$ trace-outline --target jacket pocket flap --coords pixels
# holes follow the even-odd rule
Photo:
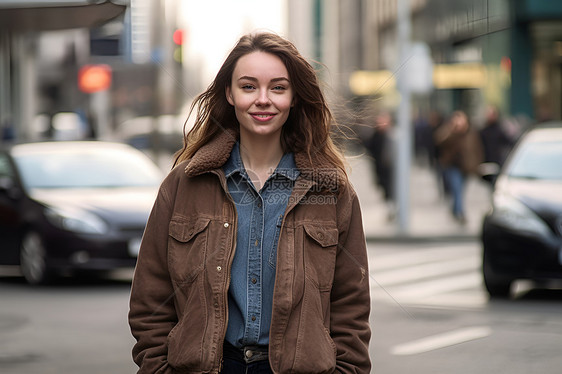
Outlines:
[[[211,219],[205,218],[190,219],[180,218],[172,218],[169,228],[169,235],[175,239],[181,242],[188,242],[195,236],[204,230],[208,225]]]
[[[326,227],[321,225],[315,224],[304,224],[304,228],[307,234],[322,247],[326,247],[333,246],[337,245],[338,241],[338,232],[337,228],[333,227]]]

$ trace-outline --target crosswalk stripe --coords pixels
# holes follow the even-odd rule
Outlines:
[[[441,260],[453,259],[466,256],[466,252],[464,248],[458,249],[447,249],[438,248],[434,249],[424,249],[393,253],[386,253],[382,255],[376,252],[369,252],[369,265],[371,270],[383,270],[407,266],[409,265],[425,263]]]
[[[488,326],[475,326],[460,329],[436,335],[431,336],[407,343],[396,346],[392,348],[391,353],[395,355],[410,355],[422,353],[451,346],[486,337],[492,334],[492,329]]]
[[[415,247],[406,248],[402,246],[377,248],[373,245],[369,251],[369,274],[371,286],[371,298],[376,301],[408,305],[430,305],[434,307],[442,307],[479,308],[485,305],[487,299],[483,290],[481,270],[481,258],[480,251],[475,243],[438,243],[434,245],[423,245]]]
[[[382,285],[387,286],[399,284],[427,278],[432,278],[445,275],[477,270],[480,266],[480,260],[473,257],[464,257],[466,258],[455,259],[447,261],[431,262],[416,266],[410,266],[399,269],[377,272],[375,268],[370,271],[372,278]]]
[[[387,288],[382,285],[382,288],[374,285],[371,290],[371,296],[376,299],[386,298],[390,297],[399,302],[402,300],[409,301],[419,300],[423,298],[436,294],[449,292],[476,287],[480,287],[482,280],[480,274],[476,273],[469,273],[464,275],[453,277],[449,277],[422,282],[417,282],[413,284]]]

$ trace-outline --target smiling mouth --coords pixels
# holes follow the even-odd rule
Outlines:
[[[276,115],[273,113],[255,113],[251,114],[251,116],[259,121],[267,121],[273,118]]]

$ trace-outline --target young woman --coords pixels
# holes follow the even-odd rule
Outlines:
[[[343,159],[330,138],[330,128],[333,122],[313,69],[290,42],[274,34],[260,33],[242,37],[227,58],[209,88],[197,98],[192,108],[198,108],[195,124],[184,140],[184,147],[176,156],[176,165],[162,184],[144,234],[131,292],[129,322],[136,341],[132,354],[142,373],[369,373],[370,303],[366,248],[358,199],[346,176]]]

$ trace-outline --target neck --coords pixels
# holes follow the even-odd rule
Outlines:
[[[257,139],[250,137],[240,135],[240,155],[245,168],[256,186],[262,186],[275,169],[283,156],[283,152],[279,137],[265,138]]]
[[[245,137],[241,137],[240,142],[240,151],[242,160],[246,169],[261,170],[271,168],[273,172],[283,155],[283,151],[279,139],[260,139],[256,141],[253,139]]]

